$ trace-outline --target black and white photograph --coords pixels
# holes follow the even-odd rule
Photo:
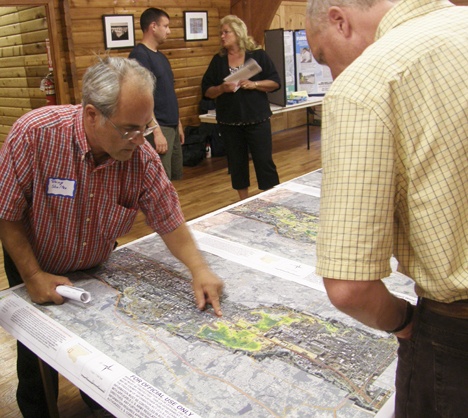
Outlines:
[[[103,15],[103,24],[104,30],[105,48],[108,49],[130,48],[135,45],[134,24],[134,15]]]

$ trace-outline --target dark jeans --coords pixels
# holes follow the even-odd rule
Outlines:
[[[21,412],[25,418],[49,418],[50,414],[48,408],[38,358],[31,350],[18,341],[17,344],[17,373],[18,377],[17,400],[18,405]],[[4,249],[4,266],[10,287],[23,283],[23,282],[9,254]],[[51,368],[51,375],[53,388],[56,401],[58,398],[58,374],[55,370]],[[98,409],[102,407],[80,390],[83,400],[92,409]]]
[[[399,340],[398,361],[396,384],[396,418],[450,418],[459,418],[467,416],[468,406],[468,319],[462,319],[452,318],[436,314],[418,304],[413,332],[412,340]]]
[[[279,177],[272,156],[272,137],[270,119],[258,124],[235,126],[220,124],[219,129],[220,134],[225,144],[228,157],[229,170],[233,189],[240,190],[250,187],[249,162],[249,150],[252,157],[253,162],[258,184],[259,190],[267,190],[279,184]]]

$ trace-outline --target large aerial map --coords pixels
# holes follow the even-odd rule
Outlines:
[[[156,235],[150,235],[116,251],[106,265],[71,276],[76,285],[91,293],[92,301],[86,304],[70,301],[61,306],[36,306],[41,312],[87,343],[72,343],[61,356],[62,362],[81,364],[79,373],[88,391],[101,393],[118,416],[285,417],[374,417],[392,396],[397,343],[394,337],[365,327],[335,309],[328,301],[320,278],[315,275],[315,241],[318,227],[321,171],[316,171],[250,199],[194,221],[190,225],[198,244],[212,268],[226,283],[222,304],[223,317],[217,318],[210,308],[203,312],[196,310],[188,272],[183,265],[174,259]],[[142,396],[142,391],[132,394],[129,385],[112,386],[103,376],[119,366],[131,371],[126,381],[138,381],[147,391],[149,399],[159,399],[158,410],[137,413],[132,401]],[[385,282],[396,293],[413,301],[412,280],[395,273]],[[90,349],[87,344],[107,355],[105,360],[86,362]],[[14,294],[28,300],[24,288],[17,288]],[[163,403],[173,405],[173,413],[163,408]]]

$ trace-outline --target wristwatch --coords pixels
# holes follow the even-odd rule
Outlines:
[[[403,323],[396,328],[392,330],[387,330],[386,332],[390,334],[394,334],[400,332],[410,324],[413,318],[414,309],[414,305],[413,305],[408,301],[406,301],[406,308],[405,317]]]

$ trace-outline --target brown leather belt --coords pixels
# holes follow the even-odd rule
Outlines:
[[[455,318],[464,319],[468,319],[468,300],[463,300],[450,303],[444,303],[424,298],[422,298],[421,303],[422,306],[430,311],[440,315]]]

